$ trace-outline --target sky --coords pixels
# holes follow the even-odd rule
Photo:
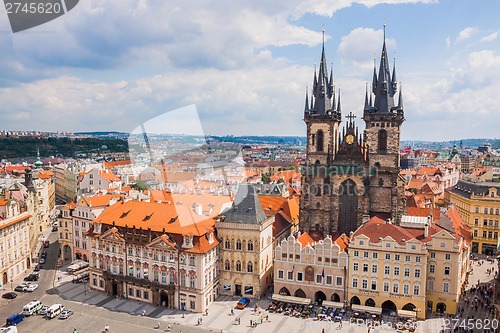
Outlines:
[[[379,64],[385,25],[387,45],[391,68],[395,62],[398,80],[402,85],[406,121],[401,127],[401,139],[435,141],[469,138],[497,138],[500,121],[500,22],[496,16],[500,11],[500,0],[334,0],[241,1],[85,0],[64,15],[43,25],[17,33],[12,33],[4,6],[0,6],[0,130],[79,131],[114,131],[131,132],[145,124],[155,123],[159,119],[168,119],[170,128],[189,134],[191,125],[182,119],[182,112],[175,112],[176,117],[158,117],[166,113],[187,107],[197,111],[205,135],[306,135],[303,119],[305,91],[311,89],[315,66],[319,62],[324,34],[328,70],[333,69],[336,90],[340,90],[343,115],[354,112],[359,129],[365,129],[362,120],[366,82],[371,82],[374,60]]]

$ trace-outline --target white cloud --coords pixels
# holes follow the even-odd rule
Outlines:
[[[380,55],[383,38],[383,29],[375,30],[371,28],[356,28],[347,35],[342,37],[338,48],[338,52],[341,57],[342,63],[350,63],[356,66],[361,66],[362,70],[373,68],[373,58],[380,60]],[[391,38],[386,38],[386,44],[389,52],[394,52],[396,48],[396,41]],[[374,50],[378,52],[374,54]]]
[[[470,38],[479,32],[480,31],[476,28],[472,27],[468,27],[459,32],[459,33],[456,39],[455,43],[459,43],[465,40]]]
[[[496,40],[498,38],[498,34],[500,34],[497,32],[493,32],[495,33],[492,33],[480,39],[482,40],[479,41],[484,42],[490,42]]]

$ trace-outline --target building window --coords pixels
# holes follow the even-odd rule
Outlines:
[[[357,263],[353,263],[353,269],[354,271],[358,271],[359,269],[359,264]]]
[[[236,242],[236,250],[240,250],[242,249],[242,245],[240,240],[238,239]]]
[[[404,269],[404,275],[405,277],[409,277],[410,275],[410,268],[406,267]]]
[[[284,279],[284,271],[282,270],[278,270],[278,279]]]
[[[387,132],[385,129],[381,129],[378,133],[378,150],[381,151],[386,151],[387,149]]]
[[[429,291],[433,291],[434,289],[434,282],[433,280],[429,280],[428,282],[427,280],[427,288]]]
[[[399,291],[399,287],[398,283],[394,283],[393,286],[393,293],[398,293]]]
[[[141,294],[141,291],[138,289],[136,289],[136,297],[139,298],[140,298]]]
[[[190,307],[191,309],[195,309],[195,299],[191,298],[190,301]]]
[[[435,257],[436,259],[436,253],[435,252],[431,252],[430,254],[430,258],[434,259]]]
[[[289,271],[288,270],[287,275],[288,280],[293,280],[293,271]]]
[[[359,251],[358,250],[354,250],[353,256],[356,257],[360,256],[359,255]]]
[[[483,231],[483,238],[486,238],[487,234],[487,232],[485,231]]]
[[[149,292],[148,291],[144,291],[143,294],[143,298],[145,299],[149,299]]]
[[[449,284],[448,282],[444,282],[443,285],[443,292],[448,293],[449,291]]]
[[[434,264],[430,264],[429,267],[429,272],[431,273],[435,273],[435,266]]]
[[[322,283],[322,276],[321,274],[317,274],[316,277],[316,283]]]
[[[363,264],[363,272],[368,272],[368,264]]]
[[[450,267],[449,266],[445,266],[444,270],[444,274],[446,275],[450,275]]]
[[[447,253],[446,255],[445,253],[445,260],[450,260],[451,258],[451,254]]]
[[[317,133],[317,145],[316,149],[318,152],[322,152],[323,151],[324,141],[324,135],[322,130],[318,130]]]
[[[132,288],[128,288],[128,292],[129,296],[133,296],[133,289]]]
[[[389,254],[385,254],[385,260],[391,260],[391,255]]]
[[[394,260],[396,261],[400,261],[400,255],[399,254],[395,254],[395,256]]]
[[[418,296],[419,296],[419,285],[414,285],[413,295]]]
[[[331,285],[333,282],[333,277],[331,275],[327,275],[326,278],[326,283],[327,285]]]
[[[253,265],[251,261],[249,261],[247,265],[247,271],[249,272],[253,272]]]
[[[383,290],[384,292],[388,292],[390,287],[390,285],[388,281],[384,281],[383,284]]]
[[[352,281],[352,286],[353,288],[357,288],[358,286],[358,280],[357,278],[353,278]]]
[[[225,263],[225,270],[229,271],[231,269],[230,265],[230,261],[228,260],[226,260]]]
[[[249,251],[253,251],[253,245],[252,241],[248,241],[247,246],[247,250]]]
[[[343,278],[341,277],[336,277],[336,286],[342,286],[343,284]]]
[[[405,261],[407,262],[411,262],[411,256],[407,255],[405,257]]]
[[[229,239],[226,239],[225,242],[225,247],[226,249],[230,249],[231,247],[231,243]]]
[[[369,288],[367,286],[367,281],[368,280],[364,279],[362,281],[362,287],[360,288],[365,289]]]
[[[241,263],[242,262],[238,261],[236,263],[236,271],[239,271],[237,272],[241,271]]]
[[[377,284],[376,280],[372,280],[371,283],[371,290],[377,290]]]
[[[376,265],[372,265],[372,273],[375,273],[375,275],[378,271],[378,266]]]
[[[398,267],[394,267],[394,274],[395,276],[399,276],[400,270],[400,268]]]
[[[384,266],[384,273],[385,275],[389,275],[390,273],[390,266]]]
[[[415,269],[415,270],[414,274],[415,278],[420,278],[420,269]]]
[[[366,251],[363,252],[363,257],[366,258],[370,257],[369,256],[369,253]]]
[[[377,252],[373,252],[372,254],[372,258],[374,259],[378,259],[378,253]]]
[[[417,256],[415,257],[416,263],[421,263],[421,257],[420,256]]]
[[[189,259],[189,265],[191,266],[195,266],[195,258],[194,256],[190,256]]]
[[[297,275],[297,281],[303,281],[303,274],[302,272],[298,272]]]
[[[190,288],[195,288],[195,279],[192,275],[190,278]]]
[[[409,293],[409,286],[408,284],[404,284],[403,287],[403,293],[406,295],[410,294]]]
[[[478,225],[479,219],[477,218],[475,218],[474,223],[477,227]]]
[[[478,235],[478,230],[474,230],[473,233],[473,237],[477,237]]]

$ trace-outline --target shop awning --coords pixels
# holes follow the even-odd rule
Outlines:
[[[408,318],[416,318],[416,313],[415,311],[403,310],[397,310],[397,313],[399,317]]]
[[[305,298],[296,297],[292,296],[286,296],[277,294],[273,294],[272,299],[275,300],[279,301],[292,303],[297,304],[308,305],[311,303],[311,299]]]
[[[322,302],[322,306],[337,308],[342,308],[344,307],[344,303],[339,302],[327,301],[326,300]]]
[[[351,305],[352,311],[362,312],[366,312],[380,315],[382,312],[382,308],[366,306],[358,305]]]

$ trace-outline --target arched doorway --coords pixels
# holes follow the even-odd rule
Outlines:
[[[80,252],[76,252],[75,254],[75,258],[78,260],[81,260],[82,258],[82,256]]]
[[[333,293],[335,294],[332,294],[331,299],[331,301],[336,302],[340,302],[340,297],[337,293]]]
[[[358,207],[358,200],[357,187],[355,181],[348,179],[341,183],[339,190],[340,204],[338,226],[338,230],[339,234],[346,233],[344,234],[349,234],[350,231],[357,229],[358,215],[357,217]]]
[[[316,302],[319,304],[317,305],[321,305],[324,300],[326,300],[326,295],[321,291],[317,291],[315,294],[315,302]]]
[[[294,295],[295,297],[306,298],[306,294],[305,293],[302,289],[297,289],[299,290],[296,290]]]
[[[112,295],[114,296],[118,295],[118,285],[116,281],[113,281],[111,285],[112,287]]]
[[[382,312],[385,314],[389,314],[389,315],[394,312],[394,314],[397,310],[395,303],[389,300],[386,301],[381,304]]]
[[[162,291],[161,293],[160,291],[160,302],[161,306],[166,307],[168,307],[168,294],[166,292]]]
[[[84,253],[82,260],[83,258],[83,261],[88,262],[87,254],[86,256]]]
[[[350,301],[351,305],[359,305],[361,304],[360,300],[357,296],[353,296]]]
[[[438,302],[436,306],[436,310],[438,313],[442,313],[446,312],[446,304],[442,302]]]
[[[411,303],[409,303],[405,304],[402,308],[402,310],[415,311],[416,306],[415,305]]]
[[[71,247],[68,245],[64,245],[63,250],[63,259],[66,260],[71,260]]]
[[[3,283],[1,283],[5,286],[6,284],[7,286],[8,280],[7,272],[5,272],[3,273],[3,277],[2,279]]]
[[[367,299],[365,302],[365,306],[375,307],[375,301],[371,298]]]
[[[28,270],[31,266],[31,262],[30,258],[26,258],[26,262],[27,268]]]
[[[279,291],[279,295],[288,296],[292,295],[291,294],[289,290],[285,287],[282,287]]]

